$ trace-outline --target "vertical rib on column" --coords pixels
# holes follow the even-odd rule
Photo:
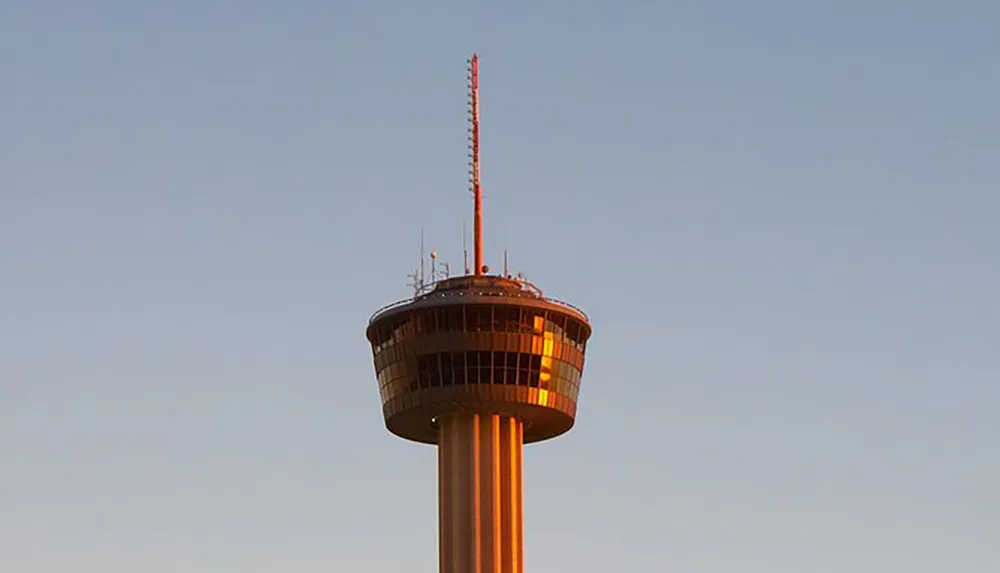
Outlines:
[[[502,554],[501,571],[519,573],[523,571],[523,544],[521,535],[522,513],[521,499],[522,479],[521,457],[523,449],[522,422],[514,418],[502,418],[499,422],[500,426],[499,439],[500,456],[499,463],[500,483],[499,496],[505,502],[500,521],[502,544],[506,549]]]
[[[441,573],[523,573],[522,499],[521,494],[521,455],[523,447],[523,424],[517,419],[491,414],[464,412],[442,417],[439,421],[439,540]]]

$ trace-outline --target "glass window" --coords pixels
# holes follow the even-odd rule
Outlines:
[[[441,385],[441,379],[442,375],[440,354],[435,353],[435,354],[430,355],[431,369],[432,372],[430,384],[433,388]]]
[[[491,331],[496,332],[502,332],[506,329],[505,313],[506,307],[491,305],[492,309],[491,313],[492,319]]]
[[[517,361],[518,357],[517,353],[511,352],[504,352],[505,367],[504,372],[504,383],[508,385],[517,385]]]
[[[524,386],[529,385],[530,377],[530,370],[531,354],[523,352],[518,355],[518,385]]]
[[[552,367],[553,377],[559,379],[564,379],[566,374],[565,369],[565,364],[560,360],[553,360]]]
[[[466,364],[467,368],[466,375],[466,384],[480,384],[480,367],[479,352],[475,351],[470,351],[466,353]]]
[[[433,334],[439,332],[438,321],[438,314],[437,309],[429,309],[424,311],[423,310],[424,330],[429,334]]]
[[[545,322],[544,327],[545,331],[551,333],[551,338],[556,341],[559,341],[563,335],[563,328],[559,322],[562,316],[550,311],[545,311]]]
[[[452,370],[450,356],[448,353],[439,353],[437,355],[439,374],[436,380],[432,380],[432,386],[438,386],[451,385]]]
[[[493,369],[492,364],[492,352],[488,351],[479,351],[480,372],[480,384],[492,384],[492,373]]]
[[[430,372],[429,357],[425,356],[419,356],[417,359],[417,377],[418,387],[425,389],[430,387]]]
[[[466,383],[466,354],[463,352],[456,352],[452,354],[454,377],[454,384],[461,385]]]
[[[530,374],[530,370],[526,368],[518,368],[518,385],[523,386],[533,386],[537,387],[537,380],[533,381]]]
[[[492,353],[491,382],[493,384],[504,384],[506,364],[506,353],[497,351]]]
[[[497,369],[501,369],[505,368],[507,363],[506,359],[507,353],[503,352],[495,352],[493,358],[493,367]]]
[[[498,332],[517,332],[519,329],[520,310],[517,306],[499,305],[494,308],[494,330]]]
[[[440,330],[444,332],[460,332],[463,328],[463,318],[462,307],[457,305],[447,306],[438,309],[439,322]]]
[[[476,332],[489,332],[492,328],[493,323],[492,312],[492,306],[488,305],[470,305],[465,307],[465,332],[473,333]]]
[[[553,333],[554,338],[557,342],[563,339],[564,335],[566,321],[566,317],[564,315],[550,311],[547,314],[547,321],[546,328]]]
[[[582,345],[581,332],[581,326],[579,322],[570,318],[567,324],[566,335],[567,337],[575,347],[579,347]]]
[[[522,333],[536,333],[536,319],[539,315],[539,311],[526,307],[521,309],[521,316],[519,322],[519,331]]]

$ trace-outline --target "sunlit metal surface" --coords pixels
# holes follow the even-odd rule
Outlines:
[[[432,444],[438,442],[438,431],[434,419],[451,411],[469,411],[514,416],[524,421],[524,441],[528,443],[556,437],[573,427],[586,346],[591,330],[587,316],[573,307],[551,300],[506,278],[482,276],[443,280],[434,291],[378,311],[370,323],[366,334],[371,345],[386,425],[392,433],[411,440]]]

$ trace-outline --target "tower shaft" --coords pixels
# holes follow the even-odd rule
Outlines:
[[[439,418],[439,544],[441,573],[523,573],[522,464],[523,440],[523,422],[514,417],[461,411]]]

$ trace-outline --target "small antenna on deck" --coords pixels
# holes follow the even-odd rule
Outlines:
[[[424,251],[424,230],[425,229],[421,228],[420,245],[420,273],[419,280],[421,289],[425,281]]]
[[[466,275],[470,274],[470,270],[468,262],[468,253],[466,241],[467,241],[467,237],[466,224],[463,219],[462,234],[463,256],[463,260],[464,274]]]
[[[503,270],[503,277],[505,278],[509,278],[507,249],[504,249]]]
[[[478,55],[474,52],[469,61],[469,78],[470,100],[469,104],[470,116],[470,181],[474,198],[474,275],[483,275],[482,242],[482,198],[480,176],[479,133],[478,76]]]
[[[420,293],[423,287],[422,279],[419,276],[418,271],[414,271],[406,276],[411,280],[406,284],[413,289],[414,293],[414,297],[417,297]]]

